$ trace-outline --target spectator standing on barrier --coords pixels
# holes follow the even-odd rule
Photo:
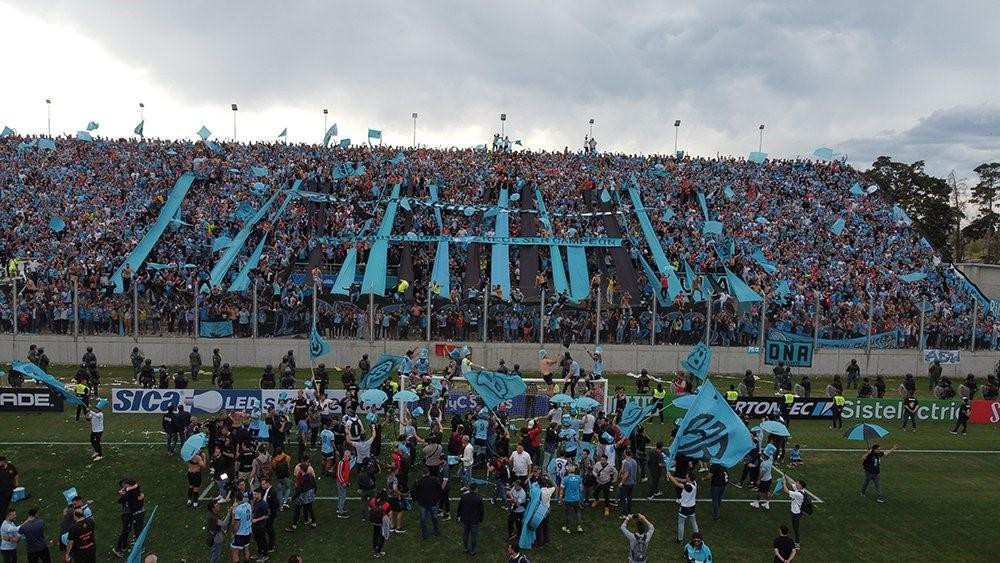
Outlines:
[[[874,483],[877,496],[876,500],[880,503],[884,503],[885,499],[882,493],[880,480],[881,464],[881,460],[894,452],[897,448],[896,444],[889,450],[882,452],[879,444],[874,444],[862,458],[862,466],[864,470],[865,476],[860,492],[860,496],[865,496],[869,483]]]

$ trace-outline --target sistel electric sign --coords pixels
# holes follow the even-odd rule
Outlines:
[[[994,400],[973,400],[970,412],[970,421],[976,424],[995,424],[1000,423],[1000,401]]]
[[[0,412],[62,412],[64,408],[63,396],[53,393],[47,388],[0,388]]]

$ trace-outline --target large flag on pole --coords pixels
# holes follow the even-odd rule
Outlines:
[[[327,131],[324,136],[323,144],[326,146],[332,138],[338,135],[338,130],[337,125],[335,122]]]
[[[279,138],[286,137],[287,135],[287,128],[284,128],[280,134],[278,136]]]
[[[691,351],[687,357],[681,361],[681,366],[690,373],[702,381],[706,379],[710,368],[712,352],[710,347],[703,342],[699,342]]]
[[[95,130],[99,128],[99,124],[95,121],[91,121],[87,124],[86,129],[87,131],[91,131]]]
[[[519,377],[496,372],[480,370],[473,370],[464,375],[477,394],[481,397],[488,408],[493,409],[503,402],[525,393],[527,389],[523,380]]]
[[[379,388],[389,377],[392,370],[402,364],[404,357],[397,355],[382,354],[361,381],[359,387],[363,390]]]
[[[62,382],[33,363],[14,361],[11,369],[35,380],[49,387],[54,391],[62,395],[68,403],[79,405],[84,405],[83,401],[68,389],[65,386]]]
[[[331,349],[330,344],[323,339],[318,332],[314,324],[310,336],[310,358],[316,358],[324,355],[330,353]]]
[[[382,132],[380,130],[368,129],[368,138],[371,139],[377,139],[381,140],[382,136]]]
[[[636,401],[629,401],[626,405],[618,422],[618,427],[623,436],[630,436],[637,426],[648,416],[655,412],[658,406],[656,401],[651,402],[645,407],[641,407]]]
[[[127,559],[125,563],[142,563],[143,557],[144,543],[155,518],[158,507],[158,505],[153,507],[153,509],[141,532],[134,543]]]
[[[701,386],[694,401],[679,424],[677,434],[669,449],[669,457],[673,459],[681,455],[693,460],[704,460],[720,464],[728,468],[740,463],[745,454],[753,448],[752,436],[744,423],[710,381],[706,380]]]
[[[139,136],[142,137],[144,136],[144,120],[143,120],[139,122],[139,123],[134,129],[134,133]]]

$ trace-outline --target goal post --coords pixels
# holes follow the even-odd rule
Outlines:
[[[546,415],[549,410],[550,398],[554,395],[562,393],[562,383],[556,384],[550,388],[542,378],[522,378],[527,388],[525,393],[506,401],[497,406],[498,413],[506,414],[508,420],[524,420]],[[457,375],[449,381],[447,395],[442,412],[442,419],[445,425],[455,413],[463,417],[468,413],[478,410],[478,395],[465,378]],[[591,382],[589,390],[582,380],[576,385],[576,397],[589,397],[597,401],[601,410],[607,412],[609,406],[608,379],[602,378]],[[423,427],[427,421],[426,417],[431,405],[431,397],[424,397],[416,404],[408,404],[407,409],[410,413],[419,405],[425,414],[417,418],[417,427]],[[415,391],[420,380],[416,377],[410,377],[400,374],[400,389]],[[435,374],[432,378],[432,385],[440,389],[443,377]],[[404,420],[400,417],[400,430]],[[568,389],[565,394],[571,395]]]

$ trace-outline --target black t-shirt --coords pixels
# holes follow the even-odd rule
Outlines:
[[[346,427],[341,423],[339,422],[333,425],[332,430],[334,434],[334,443],[337,445],[343,445],[346,440]]]
[[[795,548],[795,543],[793,539],[786,535],[781,535],[776,538],[773,543],[773,547],[777,549],[782,559],[787,560],[791,555]],[[773,559],[775,563],[781,563],[777,556]]]
[[[262,499],[253,504],[252,509],[252,519],[256,519],[270,516],[270,508],[268,504],[265,500]],[[266,524],[266,521],[261,521],[252,525],[256,526],[262,526]]]
[[[915,398],[911,397],[910,397],[906,399],[905,406],[907,409],[914,410],[914,414],[915,412],[915,407],[917,406],[918,402]]]
[[[710,466],[711,482],[711,487],[722,487],[727,485],[728,481],[728,475],[725,468],[719,464],[713,464]]]
[[[875,453],[871,453],[863,460],[863,467],[867,473],[878,474],[880,471],[880,463],[881,459],[884,455],[884,452],[880,452]]]
[[[94,531],[94,522],[90,519],[86,519],[75,522],[69,533],[69,538],[73,543],[72,556],[78,556],[96,554],[96,541]]]
[[[8,462],[5,468],[0,468],[0,491],[7,493],[11,492],[14,488],[18,471],[14,465]]]

